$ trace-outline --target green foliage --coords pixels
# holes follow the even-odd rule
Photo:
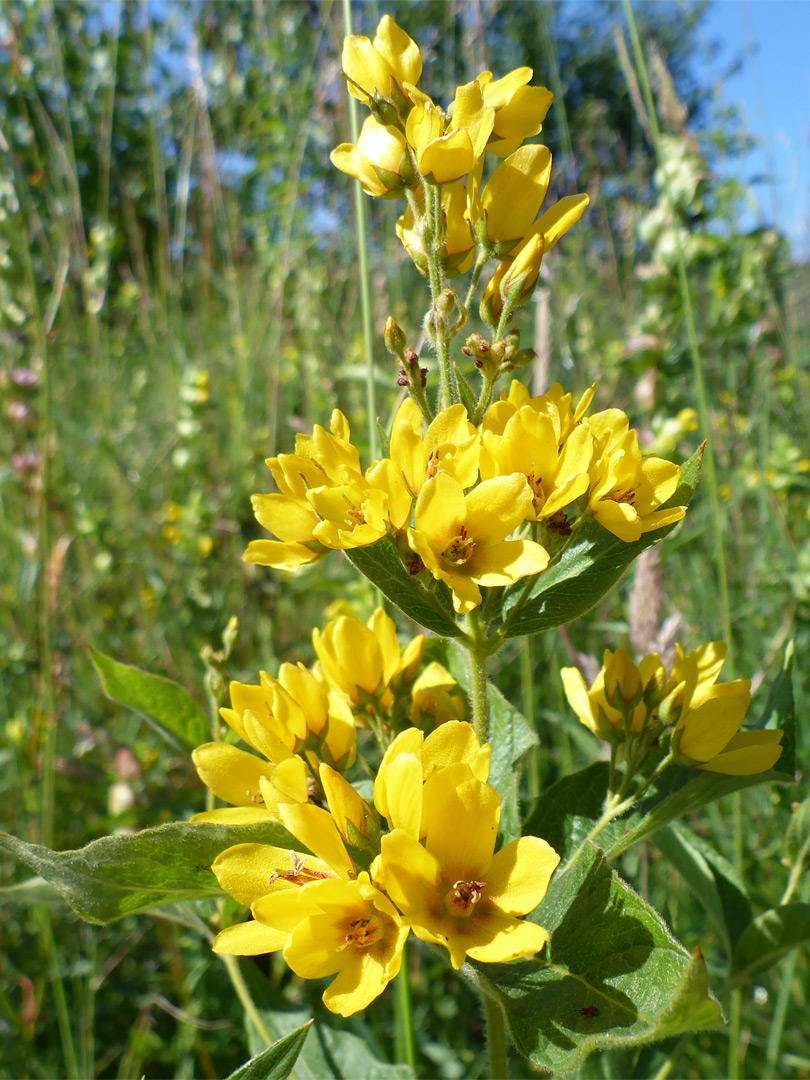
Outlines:
[[[311,1027],[312,1022],[310,1021],[278,1040],[271,1046],[251,1059],[229,1076],[228,1080],[284,1080],[291,1075]]]
[[[598,1049],[642,1044],[682,1033],[717,1026],[723,1021],[720,1005],[709,993],[705,964],[699,952],[692,957],[673,938],[658,914],[614,873],[599,852],[590,845],[576,862],[553,879],[547,895],[530,917],[552,933],[541,959],[502,965],[473,965],[485,992],[493,993],[503,1006],[514,1042],[536,1067],[551,1072],[570,1071],[585,1055]]]
[[[762,913],[748,925],[736,942],[732,958],[732,978],[735,983],[742,983],[759,974],[777,962],[788,952],[810,941],[810,904],[799,902],[780,906]]]
[[[744,884],[732,865],[709,844],[698,835],[682,825],[668,825],[656,831],[655,838],[656,846],[679,873],[687,885],[693,890],[717,929],[730,957],[732,948],[752,918],[751,903]]]
[[[232,844],[255,842],[300,849],[300,845],[281,825],[274,823],[244,826],[225,826],[209,824],[172,823],[138,833],[104,837],[77,851],[55,852],[41,845],[28,844],[8,834],[0,833],[0,846],[54,886],[77,913],[90,922],[105,924],[127,915],[165,903],[223,895],[210,867],[216,856]]]
[[[454,619],[450,590],[441,582],[430,582],[435,588],[414,580],[409,573],[394,545],[389,539],[385,538],[372,546],[350,549],[345,553],[353,565],[358,569],[391,601],[418,624],[445,637],[456,637],[459,631]]]
[[[171,680],[145,672],[134,666],[121,663],[90,647],[90,656],[105,692],[111,699],[135,709],[157,728],[168,740],[187,750],[193,749],[210,738],[210,727],[204,712],[185,689]]]

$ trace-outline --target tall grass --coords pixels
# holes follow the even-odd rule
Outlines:
[[[216,644],[231,614],[241,621],[230,677],[247,679],[287,658],[312,660],[306,632],[333,600],[348,598],[363,612],[371,596],[346,578],[338,558],[291,580],[241,564],[241,552],[258,530],[248,506],[251,491],[270,489],[264,457],[290,448],[295,432],[323,422],[337,403],[374,447],[376,412],[386,422],[396,397],[395,368],[383,359],[380,329],[388,312],[416,328],[422,284],[392,238],[395,209],[375,206],[369,221],[369,270],[355,270],[353,232],[334,225],[352,212],[347,185],[319,188],[312,161],[350,133],[336,68],[343,14],[335,4],[302,29],[308,7],[257,4],[249,22],[263,60],[249,89],[239,84],[239,61],[201,7],[186,42],[189,79],[172,112],[146,109],[140,177],[116,174],[115,138],[130,88],[121,85],[122,43],[154,61],[165,39],[140,6],[122,5],[93,41],[100,99],[97,177],[83,175],[69,91],[48,101],[4,72],[5,115],[26,116],[35,141],[25,154],[6,129],[7,167],[19,209],[2,223],[10,258],[21,275],[4,297],[2,405],[20,401],[28,411],[1,433],[0,540],[5,554],[0,609],[0,762],[4,828],[26,839],[70,849],[115,829],[147,827],[201,809],[203,796],[189,761],[174,756],[138,719],[103,699],[84,652],[87,645],[179,680],[202,700],[202,646]],[[635,408],[645,428],[694,400],[686,356],[696,345],[705,381],[700,437],[710,435],[716,467],[715,497],[702,497],[664,555],[664,609],[680,614],[683,640],[693,643],[731,628],[738,675],[769,676],[790,633],[806,645],[810,574],[807,522],[806,419],[808,332],[798,300],[808,271],[765,258],[767,236],[731,252],[765,299],[727,326],[702,265],[690,337],[665,342],[655,400]],[[208,943],[181,921],[128,919],[112,927],[83,927],[50,895],[34,909],[8,893],[0,968],[0,1062],[8,1076],[225,1075],[245,1058],[239,1001],[223,993]],[[635,228],[650,206],[627,202],[624,220],[597,190],[587,231],[549,260],[551,376],[580,391],[600,378],[599,406],[641,403],[644,367],[626,342],[647,301],[638,271],[648,255],[637,246]],[[567,712],[556,673],[575,649],[591,655],[628,639],[627,588],[621,587],[565,640],[547,635],[505,655],[501,683],[536,721],[547,753],[530,767],[532,791],[588,760],[592,750]],[[789,963],[763,976],[764,997],[739,1001],[733,1064],[739,1075],[808,1075],[803,1033],[808,958],[796,953]],[[724,804],[696,822],[754,883],[761,908],[781,899],[780,842],[789,798],[760,789],[746,802],[745,831],[734,840],[734,808]],[[444,1035],[446,1045],[419,1048],[438,1075],[451,1077],[453,1056],[471,1077],[482,1067],[463,1007],[427,955],[413,954],[410,968]],[[604,1075],[717,1075],[724,1036],[711,1033],[668,1048],[622,1054]],[[659,871],[650,896],[689,947],[700,945],[716,967],[718,953],[699,906],[650,849]],[[553,7],[531,10],[545,63],[537,78],[554,81],[562,133],[560,191],[577,175],[579,147],[566,108],[566,71],[555,52]],[[250,216],[216,149],[229,129],[274,183],[272,195]],[[30,23],[20,23],[19,53],[50,62],[56,83],[70,83],[71,65],[56,9],[45,8],[37,53]],[[728,566],[727,615],[703,582],[722,565]],[[436,6],[447,36],[465,22],[467,7]],[[368,1021],[383,1051],[393,1025],[383,1005]],[[293,78],[282,54],[286,32],[300,61]],[[377,11],[354,9],[357,32],[368,32]],[[731,202],[715,226],[738,235]],[[500,68],[497,37],[490,36],[487,61]],[[33,371],[37,385],[21,385],[13,370]],[[4,866],[4,883],[22,881],[18,867]],[[484,5],[482,17],[495,26],[502,10]],[[641,870],[631,855],[622,870],[632,879]],[[23,307],[22,324],[9,317],[11,300]],[[368,379],[369,329],[377,367]],[[151,194],[148,206],[137,201],[141,182]],[[415,1002],[417,1029],[429,1007]],[[136,32],[118,37],[128,18]],[[361,319],[363,280],[370,283]]]

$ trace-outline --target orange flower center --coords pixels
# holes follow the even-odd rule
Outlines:
[[[456,918],[466,918],[471,915],[486,886],[486,882],[478,881],[457,881],[445,897],[445,907],[448,913]]]
[[[476,542],[473,538],[468,536],[466,528],[462,526],[459,534],[455,537],[451,541],[441,553],[441,557],[445,562],[455,566],[463,565],[470,559],[476,546]]]
[[[364,917],[358,917],[348,923],[345,932],[344,943],[338,947],[338,952],[349,946],[359,949],[369,947],[379,939],[381,930],[378,922],[372,918]]]

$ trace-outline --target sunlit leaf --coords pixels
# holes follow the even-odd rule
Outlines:
[[[148,673],[134,666],[119,662],[90,647],[89,653],[104,690],[108,697],[139,712],[168,740],[183,749],[191,749],[211,739],[210,725],[203,710],[183,687],[167,678]]]
[[[74,910],[86,921],[103,924],[163,903],[224,895],[210,867],[217,855],[230,846],[240,843],[264,843],[285,848],[304,849],[280,824],[270,822],[255,825],[227,826],[208,824],[172,823],[135,833],[103,837],[78,850],[57,852],[41,845],[29,844],[5,833],[0,833],[0,847],[17,858],[56,889]]]
[[[692,956],[673,938],[659,915],[613,872],[599,851],[589,844],[565,874],[556,874],[542,904],[528,917],[551,931],[551,939],[539,959],[503,964],[472,964],[475,980],[502,1004],[515,1045],[537,1068],[556,1072],[569,1071],[590,1051],[659,1041],[677,1034],[718,1026],[723,1020],[719,1004],[709,993],[705,963],[699,949]]]

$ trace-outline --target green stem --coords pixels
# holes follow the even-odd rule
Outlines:
[[[395,1052],[397,1064],[408,1064],[415,1073],[417,1064],[408,960],[408,946],[406,941],[403,951],[400,971],[395,981]]]
[[[366,357],[366,394],[368,418],[368,434],[369,452],[372,459],[376,458],[378,453],[378,440],[376,423],[377,413],[376,401],[372,314],[367,245],[366,208],[364,194],[360,182],[356,180],[354,184],[358,262],[364,346]],[[356,99],[348,95],[351,141],[356,145],[359,135],[359,125],[357,103]],[[346,36],[352,34],[351,0],[343,0],[344,27]]]
[[[429,336],[434,346],[439,366],[439,409],[445,409],[459,399],[450,357],[449,345],[450,335],[446,317],[440,314],[440,299],[446,286],[442,261],[441,216],[442,210],[440,185],[426,184],[426,251],[432,304],[428,319]]]
[[[492,1080],[508,1080],[508,1062],[506,1028],[503,1010],[495,1000],[487,995],[482,994],[485,1016],[489,1065],[488,1077]]]
[[[786,1019],[786,1015],[790,1002],[799,957],[798,950],[793,950],[783,965],[781,972],[781,981],[767,1043],[765,1075],[777,1076],[777,1062]]]
[[[80,1077],[78,1062],[76,1054],[59,958],[53,933],[50,913],[44,906],[38,909],[39,937],[43,952],[47,957],[50,977],[49,981],[52,989],[65,1066],[65,1075],[70,1078]]]
[[[468,312],[478,286],[483,269],[489,257],[488,252],[483,247],[479,246],[475,264],[473,268],[471,280],[464,303],[464,309]]]
[[[479,741],[483,743],[488,737],[489,724],[488,687],[486,663],[488,654],[485,632],[478,611],[474,609],[468,616],[469,637],[466,645],[467,649],[472,703],[473,725]]]
[[[252,997],[242,974],[236,957],[225,954],[219,953],[219,957],[223,961],[232,984],[246,1014],[250,1019],[260,1037],[269,1048],[275,1040],[265,1024]]]

